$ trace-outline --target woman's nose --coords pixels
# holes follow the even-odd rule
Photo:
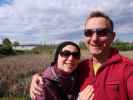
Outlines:
[[[68,58],[69,60],[73,60],[74,59],[73,55],[70,55]]]

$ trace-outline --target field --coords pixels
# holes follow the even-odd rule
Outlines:
[[[133,50],[129,51],[121,51],[120,53],[125,56],[131,58],[129,59],[133,59]],[[84,50],[83,52],[83,50],[81,51],[83,56],[86,56],[87,53],[89,56],[88,51]]]
[[[6,97],[0,98],[0,100],[29,100],[29,85],[31,80],[31,76],[35,73],[37,72],[41,72],[47,65],[48,67],[48,65],[52,59],[52,58],[51,54],[45,52],[41,54],[32,54],[22,55],[6,57],[0,59],[0,97],[4,96]],[[124,55],[132,59],[133,59],[133,51],[128,51],[124,52],[120,52]],[[85,56],[87,52],[88,51],[82,51],[83,56]],[[14,98],[15,97],[17,98]]]
[[[6,96],[11,97],[18,96],[18,98],[16,99],[8,99],[4,98],[3,100],[21,100],[19,96],[23,96],[28,98],[29,89],[29,85],[31,78],[31,77],[34,73],[42,71],[42,69],[49,64],[51,58],[50,54],[46,53],[42,53],[44,54],[33,54],[23,55],[13,56],[7,57],[0,59],[0,97],[2,96]],[[27,99],[22,99],[22,100],[26,100]],[[2,100],[2,98],[0,98],[0,100]]]

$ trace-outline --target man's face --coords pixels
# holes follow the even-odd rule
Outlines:
[[[108,53],[111,43],[112,43],[115,36],[115,33],[110,31],[110,25],[109,23],[105,18],[101,17],[96,17],[89,19],[86,23],[85,28],[86,32],[84,33],[86,33],[84,39],[85,44],[89,50],[92,55],[98,55],[102,54],[106,53],[104,54]]]

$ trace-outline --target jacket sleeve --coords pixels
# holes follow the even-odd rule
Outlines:
[[[43,95],[42,96],[38,96],[37,95],[36,100],[56,100],[55,97],[56,99],[56,94],[55,96],[56,92],[55,94],[53,86],[51,86],[50,82],[46,80],[44,80],[43,93]]]
[[[132,87],[133,83],[133,63],[128,66],[127,74],[128,72],[127,77],[127,88],[128,96],[130,100],[133,100],[133,85]]]
[[[132,73],[128,78],[127,83],[128,95],[130,99],[131,100],[133,100],[133,85],[132,87],[133,83],[133,71]]]
[[[43,90],[43,94],[41,96],[37,96],[36,99],[37,100],[51,100],[49,98],[50,94],[48,89],[49,88],[44,85]]]

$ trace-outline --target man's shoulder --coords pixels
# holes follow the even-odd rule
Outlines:
[[[133,60],[128,58],[129,57],[121,56],[122,60],[121,66],[123,66],[123,71],[124,71],[124,73],[126,77],[130,76],[131,74],[133,74]],[[121,68],[122,68],[122,67]]]
[[[122,62],[128,65],[133,65],[133,59],[131,59],[125,56],[121,56]]]

